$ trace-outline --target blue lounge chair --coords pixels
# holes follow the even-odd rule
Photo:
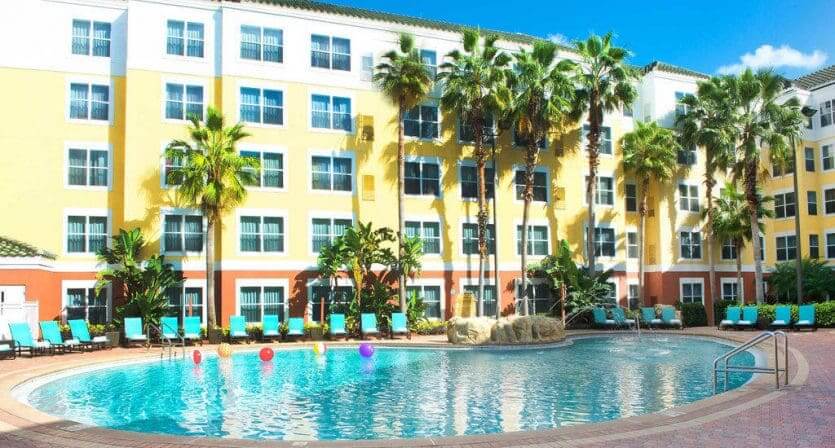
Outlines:
[[[40,324],[42,338],[55,348],[59,348],[64,351],[71,351],[75,348],[81,349],[82,346],[79,340],[74,339],[64,340],[57,322],[51,320],[49,321],[41,321]]]
[[[654,325],[659,326],[664,322],[660,319],[656,318],[656,312],[654,307],[642,307],[641,310],[641,319],[649,329]]]
[[[86,321],[79,319],[68,321],[73,339],[75,339],[85,346],[92,348],[104,348],[109,342],[106,336],[98,336],[91,338],[89,332],[88,326]]]
[[[670,306],[666,306],[662,307],[662,311],[661,315],[662,323],[666,326],[676,327],[683,328],[682,320],[676,318],[675,309]]]
[[[719,327],[721,329],[729,327],[736,327],[737,323],[740,321],[741,317],[740,318],[741,311],[739,307],[727,307],[725,313],[726,315],[724,319],[720,322]]]
[[[166,316],[161,318],[160,323],[160,328],[162,336],[167,339],[173,343],[180,339],[179,324],[177,317],[170,316]]]
[[[244,339],[248,344],[250,341],[250,337],[246,329],[246,318],[240,315],[230,316],[230,329],[229,336],[230,342],[234,342],[236,340]]]
[[[347,334],[345,326],[345,314],[331,314],[329,317],[329,335],[331,338],[339,336],[347,337]]]
[[[395,334],[406,334],[408,339],[411,339],[411,333],[408,327],[406,315],[403,313],[392,313],[391,318],[391,328],[390,335],[393,339]]]
[[[789,306],[785,305],[775,307],[775,318],[770,325],[770,327],[775,328],[788,328],[791,324],[791,310]]]
[[[795,329],[808,328],[816,331],[815,314],[815,305],[801,305],[798,310],[798,321],[794,325]]]
[[[627,328],[631,328],[636,325],[635,319],[626,318],[625,312],[624,312],[623,308],[617,307],[612,309],[612,315],[616,325],[619,326],[626,326]]]
[[[614,327],[616,324],[614,320],[607,318],[605,309],[600,307],[596,307],[592,309],[594,321],[595,326],[602,328],[607,328]]]
[[[288,318],[288,328],[287,337],[295,337],[301,339],[305,337],[304,326],[304,318],[298,317],[294,318]]]
[[[22,350],[26,350],[32,358],[36,354],[40,354],[53,353],[51,345],[45,341],[41,342],[34,339],[27,323],[10,323],[9,325],[11,336],[14,342],[18,354],[22,354]]]
[[[758,310],[757,306],[746,306],[743,310],[743,315],[742,319],[737,322],[737,327],[742,328],[748,328],[755,329],[757,325],[758,321]]]
[[[200,342],[202,346],[201,324],[200,317],[196,316],[189,316],[184,318],[183,323],[183,336],[186,341]]]
[[[268,315],[270,314],[262,316],[262,340],[267,339],[272,340],[276,338],[280,338],[279,325],[279,320],[278,315]]]
[[[16,356],[16,350],[9,344],[0,344],[0,359],[10,358],[15,360]]]
[[[361,338],[363,338],[367,335],[379,335],[379,330],[377,327],[377,321],[375,313],[362,313],[361,316]]]
[[[148,340],[144,332],[142,319],[138,317],[129,317],[124,319],[124,332],[127,343],[138,343],[145,344]]]

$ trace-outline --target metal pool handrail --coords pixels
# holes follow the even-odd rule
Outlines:
[[[780,382],[779,378],[780,372],[784,372],[784,384],[788,386],[788,338],[784,331],[765,331],[752,338],[743,344],[716,358],[713,364],[713,393],[717,393],[718,372],[724,372],[724,387],[726,391],[729,383],[729,371],[740,372],[765,373],[774,374],[775,378],[775,385],[776,389],[780,389]],[[774,354],[775,364],[774,368],[767,367],[747,366],[729,366],[729,359],[753,346],[768,339],[774,339]],[[784,342],[784,348],[783,367],[780,369],[780,361],[778,344],[778,340],[781,335]],[[719,367],[719,363],[724,361],[723,369]]]

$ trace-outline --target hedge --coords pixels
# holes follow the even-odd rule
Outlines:
[[[827,301],[811,304],[815,306],[815,314],[816,326],[821,327],[835,327],[835,301]],[[758,306],[758,319],[760,327],[767,327],[775,318],[775,310],[777,306],[783,306],[786,304],[762,304]],[[729,301],[722,301],[714,305],[716,309],[717,323],[724,319],[726,306],[739,306],[737,302]],[[790,305],[792,318],[795,322],[798,318],[798,306],[795,304]],[[721,305],[721,310],[717,307]]]
[[[707,318],[704,305],[700,303],[687,303],[681,305],[681,312],[683,325],[686,327],[705,326],[707,325]]]

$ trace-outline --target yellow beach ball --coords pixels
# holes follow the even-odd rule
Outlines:
[[[324,355],[327,349],[325,343],[321,342],[315,342],[313,346],[313,350],[314,354],[319,355]]]
[[[230,357],[232,352],[230,344],[226,343],[221,343],[217,350],[218,356],[222,358],[226,358]]]

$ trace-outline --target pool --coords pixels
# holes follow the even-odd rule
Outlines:
[[[230,360],[208,355],[198,367],[189,358],[136,363],[73,372],[28,386],[20,398],[43,412],[77,422],[116,429],[159,434],[282,440],[343,440],[429,437],[545,429],[609,420],[660,411],[712,395],[712,360],[729,349],[728,345],[714,340],[679,336],[658,335],[641,337],[622,335],[573,339],[571,344],[560,347],[513,349],[378,348],[371,359],[360,358],[355,348],[332,348],[319,358],[309,348],[279,351],[271,363],[263,363],[255,351],[235,353]],[[752,374],[731,374],[731,388],[740,386],[750,379]],[[735,364],[754,365],[756,356],[747,352],[736,358]]]

